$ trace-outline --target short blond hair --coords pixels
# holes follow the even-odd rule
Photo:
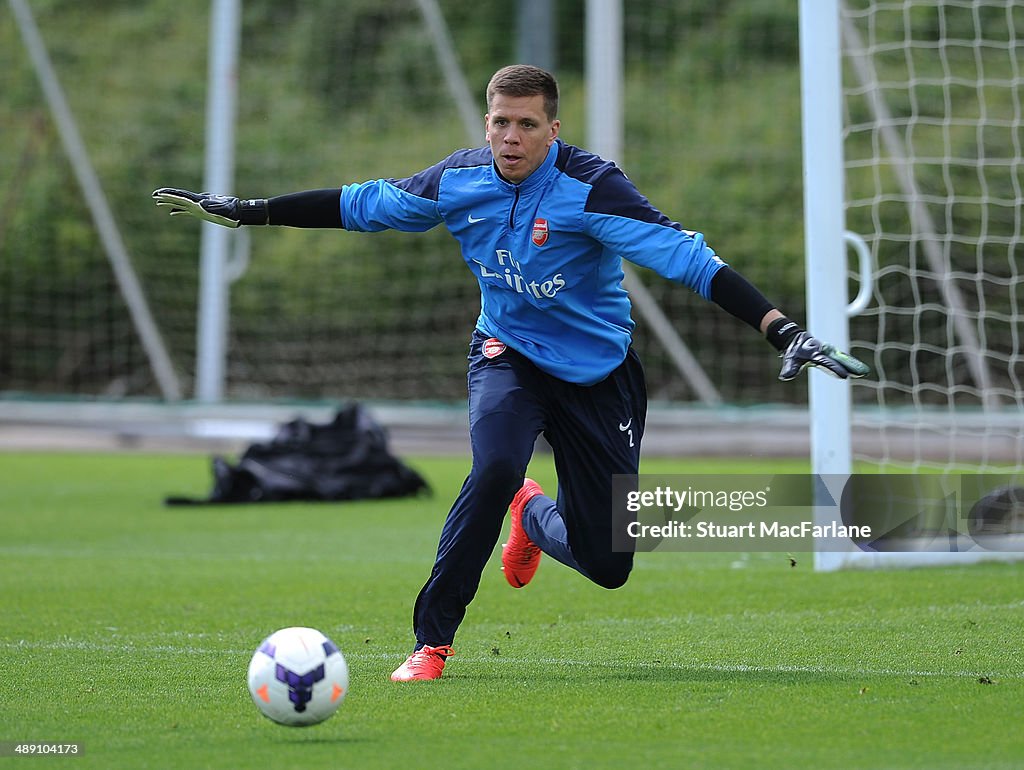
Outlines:
[[[554,76],[545,70],[531,65],[518,64],[507,66],[497,71],[489,81],[486,91],[487,108],[490,112],[494,94],[517,97],[543,96],[545,114],[549,121],[553,121],[557,118],[559,97],[558,85]]]

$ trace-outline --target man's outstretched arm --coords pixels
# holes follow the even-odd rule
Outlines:
[[[266,199],[240,199],[236,197],[193,192],[176,188],[161,188],[153,191],[152,196],[159,207],[169,208],[171,216],[185,214],[224,226],[236,228],[242,225],[275,225],[311,228],[343,228],[340,210],[340,188],[330,188],[293,193]]]
[[[782,359],[779,379],[785,381],[793,380],[806,367],[817,367],[840,379],[863,377],[871,371],[866,364],[832,345],[817,339],[777,309],[751,284],[737,272],[728,267],[723,267],[715,274],[711,284],[711,299],[728,312],[760,331],[779,352]]]

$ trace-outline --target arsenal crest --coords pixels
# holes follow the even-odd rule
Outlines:
[[[488,359],[492,359],[502,354],[506,349],[506,345],[496,338],[489,338],[483,343],[482,352],[483,356]]]
[[[532,237],[532,241],[536,246],[541,247],[547,242],[549,235],[548,220],[541,218],[536,218],[533,224]]]

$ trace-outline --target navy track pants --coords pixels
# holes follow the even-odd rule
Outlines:
[[[642,365],[632,348],[621,365],[602,381],[590,387],[569,383],[543,372],[522,355],[474,331],[470,348],[468,381],[472,468],[444,523],[432,572],[416,600],[413,621],[418,646],[451,644],[478,587],[485,564],[495,548],[510,501],[521,485],[538,436],[542,433],[552,448],[559,485],[557,501],[542,495],[529,501],[522,522],[527,535],[547,554],[602,586],[613,589],[625,583],[633,565],[633,553],[612,552],[612,475],[637,474],[647,406],[646,388]]]

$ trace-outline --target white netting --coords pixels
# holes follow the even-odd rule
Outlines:
[[[1013,0],[905,0],[898,2],[845,1],[843,13],[845,144],[848,228],[864,236],[876,261],[876,282],[872,307],[850,323],[854,352],[868,356],[877,376],[857,383],[854,390],[855,458],[882,464],[959,469],[1023,464],[1021,433],[1024,367],[1020,340],[1024,276],[1016,260],[1022,234],[1024,116],[1021,105],[1024,6]]]

